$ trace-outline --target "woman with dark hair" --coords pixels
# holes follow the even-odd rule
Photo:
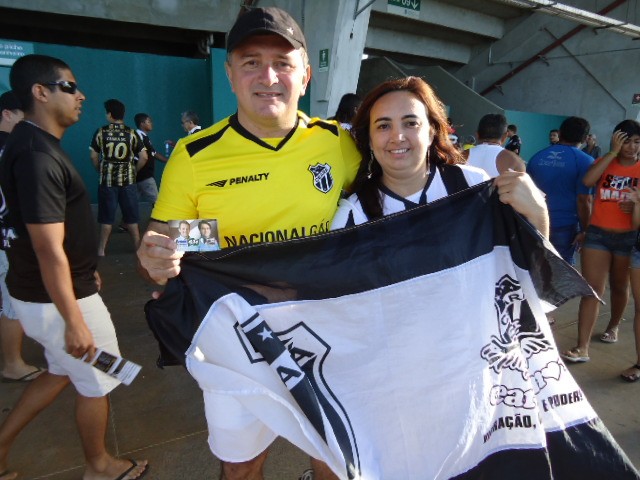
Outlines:
[[[343,95],[339,103],[335,116],[331,118],[339,122],[344,129],[351,130],[352,126],[352,122],[362,101],[360,97],[353,93],[348,93]]]
[[[605,332],[600,336],[600,340],[606,343],[615,343],[618,339],[618,327],[629,298],[629,271],[631,250],[636,240],[637,232],[633,225],[630,206],[632,188],[638,185],[640,178],[640,164],[637,159],[640,149],[640,123],[633,120],[624,120],[615,127],[611,142],[611,151],[594,162],[583,178],[583,183],[589,187],[596,187],[591,215],[581,253],[582,274],[594,290],[601,296],[604,292],[607,275],[609,275],[611,302],[611,317]],[[563,358],[571,362],[585,362],[589,360],[589,343],[599,312],[599,301],[593,297],[583,297],[580,301],[578,323],[578,341],[576,347],[562,353]]]
[[[220,250],[219,243],[213,231],[211,224],[205,220],[201,220],[198,225],[199,230],[200,234],[199,245],[199,251],[213,251]]]
[[[419,77],[408,77],[384,82],[369,93],[358,110],[352,129],[357,147],[363,158],[353,186],[354,195],[341,202],[332,225],[333,229],[358,224],[433,201],[488,179],[488,175],[481,169],[464,165],[461,153],[449,140],[449,128],[444,107],[429,85]],[[544,234],[548,234],[548,221],[546,205],[543,196],[526,174],[519,172],[506,172],[494,180],[501,200],[522,214]]]

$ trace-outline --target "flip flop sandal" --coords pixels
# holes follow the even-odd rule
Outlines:
[[[636,372],[629,375],[621,374],[621,378],[630,383],[635,382],[640,379],[640,364],[636,364],[630,368],[636,370]]]
[[[618,340],[618,330],[619,329],[616,328],[605,331],[600,337],[600,340],[605,343],[616,343]]]
[[[128,476],[137,466],[138,468],[138,464],[135,460],[131,459],[126,459],[132,464],[130,468],[129,468],[114,480],[125,480],[129,478],[132,478]],[[150,467],[148,463],[145,468],[136,479],[136,480],[141,479],[147,474]]]
[[[561,353],[560,356],[567,361],[574,363],[584,363],[589,361],[590,357],[587,355],[585,355],[579,348],[575,347],[570,350]]]
[[[16,379],[5,377],[2,378],[2,383],[20,383],[29,382],[33,380],[39,376],[46,370],[41,368],[37,367],[35,368],[37,369],[21,377]]]

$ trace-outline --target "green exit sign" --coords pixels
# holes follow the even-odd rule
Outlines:
[[[329,49],[321,49],[319,52],[319,66],[318,71],[321,72],[327,72],[329,69],[329,64],[330,60],[329,55]]]
[[[420,12],[421,0],[387,0],[387,12],[395,14],[415,18],[419,18]]]

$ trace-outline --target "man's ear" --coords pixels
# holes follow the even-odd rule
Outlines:
[[[301,92],[301,96],[304,96],[308,87],[311,77],[311,69],[310,65],[307,65],[304,77],[303,78],[303,87]]]
[[[226,75],[228,79],[232,92],[236,93],[235,92],[232,79],[232,75],[231,68],[228,62],[225,61],[224,66]]]
[[[31,92],[35,100],[40,102],[47,103],[48,101],[48,97],[51,92],[46,86],[37,83],[32,85]]]

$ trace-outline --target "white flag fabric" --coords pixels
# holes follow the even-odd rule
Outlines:
[[[543,310],[543,302],[558,305],[575,295],[593,294],[579,274],[549,249],[536,231],[494,195],[489,181],[441,201],[353,228],[303,240],[253,246],[184,257],[181,278],[170,283],[162,300],[149,304],[150,323],[167,356],[186,354],[186,366],[203,390],[211,451],[222,460],[237,462],[254,458],[279,435],[326,463],[342,479],[636,479],[640,477],[596,415],[559,356]]]

